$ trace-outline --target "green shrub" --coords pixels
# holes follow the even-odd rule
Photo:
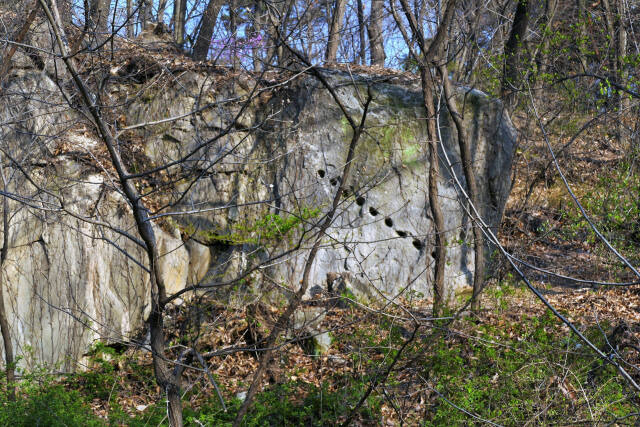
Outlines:
[[[323,426],[336,424],[341,417],[346,417],[349,413],[351,408],[357,403],[365,389],[365,384],[361,383],[350,387],[345,387],[335,391],[330,391],[326,382],[320,387],[300,382],[290,382],[288,383],[275,385],[256,396],[254,403],[244,420],[244,426]],[[198,415],[186,419],[188,425],[225,426],[232,423],[242,402],[235,398],[228,406],[228,411],[224,412],[217,398],[212,398],[209,404],[201,408]],[[368,424],[375,424],[380,417],[380,400],[372,397],[362,407],[359,413],[360,417]]]
[[[547,310],[543,316],[523,319],[518,325],[507,325],[503,328],[485,325],[477,326],[475,337],[452,339],[439,339],[432,353],[425,358],[423,374],[448,401],[434,395],[434,404],[428,414],[425,425],[468,425],[471,418],[452,404],[478,416],[503,425],[521,425],[535,419],[535,424],[567,424],[590,417],[610,419],[611,415],[622,417],[636,411],[634,403],[624,395],[624,382],[614,369],[597,361],[592,352],[584,347],[574,335],[561,332],[558,328],[559,321]],[[585,335],[597,346],[604,348],[605,344],[602,332],[596,326],[585,330]],[[603,323],[601,327],[606,331],[611,327]]]
[[[100,419],[92,413],[87,403],[77,391],[69,391],[60,385],[29,385],[21,390],[20,395],[16,401],[12,402],[8,401],[6,394],[0,394],[0,420],[0,426],[25,427],[45,426],[49,427],[62,426],[70,427],[75,426],[81,427],[86,426],[105,426],[105,421]]]

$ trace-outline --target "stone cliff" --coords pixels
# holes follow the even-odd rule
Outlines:
[[[309,242],[336,189],[350,137],[350,127],[326,90],[310,76],[262,78],[256,91],[253,76],[225,76],[219,72],[188,70],[165,77],[157,68],[142,76],[134,60],[112,67],[103,102],[113,106],[108,111],[131,171],[138,172],[162,165],[171,165],[137,184],[148,195],[147,205],[154,214],[162,255],[161,269],[173,293],[197,283],[213,285],[225,283],[260,265],[238,283],[239,287],[259,289],[264,283],[294,288],[299,281]],[[71,88],[61,88],[42,71],[18,68],[6,81],[2,95],[2,159],[10,200],[9,251],[3,270],[6,305],[16,348],[27,366],[44,363],[72,370],[95,340],[127,340],[139,333],[148,314],[150,291],[142,251],[136,243],[132,216],[114,181],[100,141],[81,112],[76,110]],[[380,293],[389,296],[408,291],[430,295],[433,231],[427,196],[426,120],[420,92],[414,81],[391,76],[354,76],[336,71],[324,71],[350,113],[359,120],[369,84],[374,97],[339,214],[326,236],[313,268],[312,285],[324,286],[328,276],[343,275],[361,296],[371,299]],[[459,101],[470,134],[483,216],[492,227],[498,227],[510,186],[510,173],[516,134],[500,103],[476,91],[459,89]],[[438,187],[446,222],[447,256],[447,287],[450,292],[470,284],[474,261],[471,229],[444,161]],[[443,110],[439,122],[444,147],[458,177],[463,180],[455,131]]]

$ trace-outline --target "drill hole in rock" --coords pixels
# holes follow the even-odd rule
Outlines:
[[[320,178],[324,178],[325,176],[325,171],[321,169],[317,171],[318,174]]]
[[[400,230],[396,230],[397,235],[402,238],[407,237],[407,232],[405,231]]]
[[[414,238],[412,243],[414,247],[418,250],[421,250],[423,247],[423,243],[419,240]]]
[[[373,207],[370,207],[369,209],[369,213],[373,216],[377,216],[379,214],[378,210]]]
[[[365,198],[361,196],[358,196],[356,199],[356,203],[359,207],[360,206],[364,205],[365,201]]]
[[[393,221],[390,217],[386,217],[384,220],[385,225],[388,227],[392,227],[393,225]]]

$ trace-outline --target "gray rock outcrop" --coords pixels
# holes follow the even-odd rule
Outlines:
[[[230,280],[253,266],[267,263],[244,281],[247,287],[266,280],[294,288],[298,285],[309,245],[336,189],[350,137],[350,128],[329,94],[311,77],[298,78],[272,91],[262,90],[245,109],[242,100],[251,93],[251,76],[220,81],[204,73],[191,71],[170,77],[172,82],[144,88],[120,80],[109,87],[110,102],[135,94],[134,100],[117,112],[127,124],[151,123],[171,117],[175,120],[138,127],[122,135],[123,150],[135,140],[140,148],[129,166],[140,169],[187,159],[167,172],[181,172],[185,178],[173,180],[158,204],[168,203],[170,215],[159,219],[155,227],[162,255],[160,269],[172,293],[199,282],[214,283]],[[4,160],[8,191],[15,196],[10,202],[9,255],[3,270],[5,298],[14,341],[26,367],[44,363],[70,371],[95,340],[128,340],[140,330],[148,313],[150,292],[143,250],[125,233],[136,234],[129,208],[112,180],[99,141],[77,111],[71,110],[57,87],[46,75],[32,69],[15,72],[4,87],[2,146],[13,160]],[[324,285],[329,274],[348,276],[351,287],[370,302],[381,294],[392,296],[409,291],[429,297],[434,233],[428,205],[425,114],[419,89],[411,82],[385,82],[378,77],[352,77],[338,72],[326,72],[350,114],[360,120],[367,85],[371,85],[374,97],[366,123],[367,130],[357,148],[353,168],[336,221],[329,229],[312,270],[312,285]],[[500,103],[476,91],[459,90],[459,100],[471,138],[483,216],[491,226],[498,227],[510,186],[510,173],[516,134]],[[438,185],[447,227],[447,285],[450,292],[470,284],[474,261],[469,220],[462,209],[450,173],[444,164]],[[454,164],[454,171],[463,182],[455,133],[443,109],[439,121],[445,151]]]

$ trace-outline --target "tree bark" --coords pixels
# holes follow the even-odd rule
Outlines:
[[[337,52],[340,43],[342,27],[346,5],[346,0],[335,0],[329,32],[328,40],[325,57],[325,63],[330,64],[336,62]]]
[[[289,15],[291,8],[291,1],[283,1],[281,2],[275,2],[272,6],[268,8],[268,31],[270,40],[268,44],[267,53],[267,61],[272,61],[275,57],[275,63],[281,67],[288,67],[287,60],[290,56],[287,49],[283,46],[283,42],[278,34],[286,34],[287,30]]]
[[[473,73],[479,52],[478,37],[481,31],[480,26],[480,18],[483,16],[480,10],[480,1],[476,0],[472,3],[474,8],[472,17],[469,21],[470,29],[470,37],[465,48],[465,58],[460,67],[461,71],[458,77],[458,81],[465,81],[470,87],[474,86],[476,75]]]
[[[520,85],[518,81],[522,67],[522,53],[524,40],[528,26],[529,18],[529,0],[519,0],[517,4],[510,35],[504,47],[504,68],[502,84],[502,95],[507,105],[512,108],[516,98]]]
[[[17,43],[22,43],[25,39],[37,15],[38,8],[36,3],[34,7],[31,11],[20,29],[13,38],[13,41]],[[4,80],[11,67],[11,60],[17,49],[17,44],[10,44],[5,50],[0,67],[0,84]]]
[[[445,305],[444,271],[446,263],[446,241],[443,215],[438,195],[437,181],[439,176],[439,164],[437,144],[439,140],[436,123],[437,110],[435,105],[434,92],[434,83],[430,71],[432,66],[440,66],[441,56],[447,41],[447,34],[456,6],[456,0],[449,1],[435,35],[428,46],[420,25],[407,0],[399,0],[410,27],[413,37],[418,43],[420,54],[413,50],[412,38],[407,32],[394,9],[394,18],[410,50],[411,54],[419,65],[424,105],[427,116],[427,128],[428,148],[430,160],[428,190],[428,196],[434,227],[434,246],[433,257],[435,262],[433,285],[434,292],[433,313],[434,317],[438,317]],[[429,257],[426,257],[426,263],[430,264]]]
[[[366,43],[365,36],[366,26],[364,16],[364,9],[363,5],[362,0],[357,0],[357,15],[358,23],[359,45],[359,59],[360,65],[366,65]]]
[[[618,73],[621,84],[626,86],[628,78],[627,65],[625,62],[627,53],[627,31],[625,25],[625,4],[624,0],[617,0],[618,31],[617,48],[616,56]],[[630,105],[630,100],[628,95],[618,90],[618,105],[619,115],[617,136],[620,143],[626,141],[626,131],[625,116],[630,113],[629,109]]]
[[[90,0],[89,6],[90,8],[89,15],[90,23],[89,23],[91,31],[95,32],[95,38],[99,41],[105,39],[107,34],[110,5],[109,0]],[[64,14],[62,10],[60,14]]]
[[[133,11],[133,7],[132,0],[126,0],[126,12],[127,16],[126,17],[127,21],[126,28],[126,37],[129,39],[133,39],[135,36],[135,29]]]
[[[237,24],[237,4],[236,0],[228,0],[229,16],[229,26],[228,30],[231,37],[231,45],[229,46],[231,54],[231,62],[233,70],[237,70],[238,66],[238,46],[237,35],[238,31]]]
[[[15,394],[15,361],[10,328],[8,320],[4,298],[4,278],[3,271],[4,261],[0,267],[0,331],[2,335],[4,348],[5,364],[6,377],[7,381],[8,399],[14,401],[16,397]],[[2,249],[4,258],[6,258],[4,246]],[[8,229],[5,229],[5,234],[8,233]]]
[[[264,22],[263,13],[264,13],[262,1],[260,0],[254,0],[254,8],[252,24],[252,34],[255,41],[258,36],[260,41],[256,41],[251,45],[253,66],[254,72],[258,72],[262,70],[263,63],[262,62],[262,40],[263,20]],[[311,37],[309,40],[309,45],[310,43]]]
[[[584,72],[588,72],[588,67],[586,59],[584,52],[584,41],[587,35],[586,32],[586,22],[585,22],[587,15],[586,4],[586,0],[577,0],[578,24],[580,29],[579,34],[580,39],[578,45],[578,56]],[[553,5],[554,10],[558,0],[547,0],[547,8],[550,8],[550,5]],[[549,40],[548,36],[545,40],[545,46],[547,51],[548,49]],[[547,27],[550,28],[550,19],[548,21]],[[542,71],[543,72],[547,71],[544,68]]]
[[[7,197],[3,195],[3,210],[2,214],[3,220],[3,242],[0,251],[0,332],[2,335],[5,357],[5,368],[7,381],[8,399],[13,401],[16,397],[15,392],[15,360],[10,328],[7,315],[4,297],[4,266],[7,258],[9,241],[8,237],[9,233],[9,209]],[[3,168],[0,164],[0,172],[5,193],[6,191],[6,180]]]
[[[174,7],[173,15],[174,33],[174,39],[176,43],[181,47],[184,43],[185,20],[186,12],[186,0],[175,0]]]
[[[158,4],[158,11],[156,17],[158,18],[156,19],[157,23],[162,24],[164,23],[164,16],[166,11],[167,1],[168,0],[160,0]]]
[[[147,28],[152,18],[152,0],[139,0],[138,19],[141,26],[143,30]]]
[[[156,300],[152,305],[152,311],[148,321],[150,333],[150,344],[153,355],[153,362],[154,372],[158,385],[164,390],[167,397],[167,416],[171,427],[179,427],[183,425],[181,400],[180,391],[180,378],[173,375],[165,358],[165,346],[162,310],[158,300],[158,295],[154,295]],[[152,285],[155,289],[155,276],[152,272]],[[155,268],[150,271],[155,271]]]
[[[609,46],[607,46],[607,57],[609,61],[609,65],[614,74],[616,74],[617,68],[617,62],[614,56],[616,48],[615,47],[615,39],[616,41],[614,22],[613,12],[609,0],[602,0],[602,5],[604,9],[604,13],[607,30],[607,33],[609,37]]]
[[[371,11],[367,28],[369,37],[370,49],[371,65],[380,66],[384,66],[385,60],[386,58],[384,48],[384,43],[382,31],[383,12],[384,0],[371,0]]]
[[[213,33],[221,6],[221,0],[209,0],[207,7],[201,19],[200,29],[193,48],[192,57],[194,60],[203,61],[207,59],[210,46],[212,41]]]
[[[477,11],[477,0],[473,0],[468,4],[467,8],[464,12],[464,20],[468,26],[468,31],[466,37],[460,42],[461,46],[459,50],[457,48],[452,50],[455,52],[456,57],[451,58],[455,66],[453,69],[453,75],[452,77],[454,81],[461,81],[465,75],[467,69],[466,65],[471,55],[474,48],[475,36],[477,32],[477,22],[479,14]]]
[[[434,260],[433,305],[433,314],[435,318],[440,315],[445,304],[444,271],[446,263],[446,240],[444,232],[444,218],[438,196],[437,182],[440,174],[437,143],[439,139],[436,124],[436,112],[433,89],[433,81],[428,67],[420,66],[420,72],[424,106],[427,114],[427,130],[429,158],[430,160],[428,182],[428,194],[430,209],[434,226],[434,246],[433,256]],[[428,255],[425,260],[430,264]]]
[[[447,75],[447,71],[445,65],[440,65],[439,72],[442,81],[447,108],[457,130],[458,143],[461,155],[462,167],[467,186],[469,201],[480,213],[479,196],[475,174],[473,168],[473,164],[470,140],[463,122],[463,118],[458,110],[454,96],[452,85]],[[474,239],[474,244],[475,262],[473,288],[472,303],[472,310],[476,311],[480,308],[479,297],[484,285],[484,267],[485,261],[484,248],[484,238],[482,230],[478,222],[479,219],[474,220],[473,215],[473,209],[469,209]]]

